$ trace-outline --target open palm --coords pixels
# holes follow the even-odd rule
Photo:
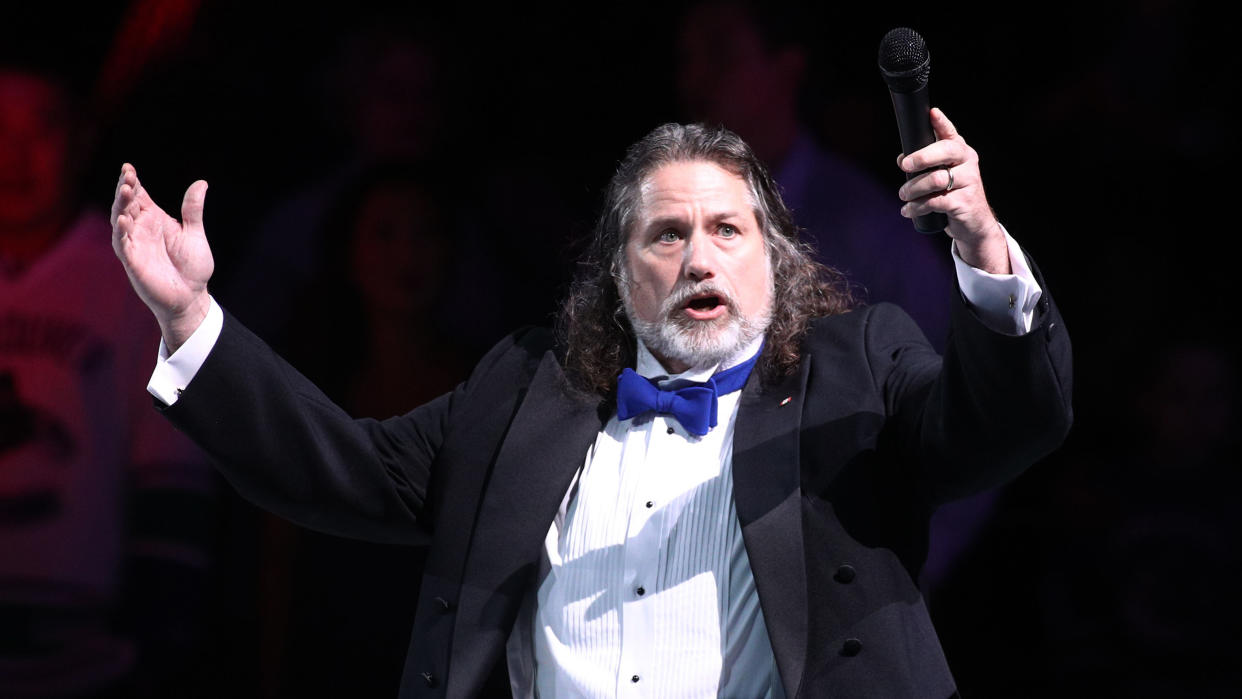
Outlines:
[[[209,304],[206,286],[215,267],[203,224],[203,211],[207,183],[199,179],[187,189],[181,209],[182,221],[178,221],[157,206],[139,182],[133,165],[125,164],[122,168],[111,213],[113,229],[113,246],[138,294],[156,316],[167,340],[184,340],[183,331],[192,332],[205,315]]]

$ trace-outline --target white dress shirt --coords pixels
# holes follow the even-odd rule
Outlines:
[[[515,695],[550,697],[676,696],[783,697],[732,497],[732,441],[740,390],[719,398],[718,425],[701,438],[687,433],[672,416],[645,415],[622,421],[613,416],[591,446],[546,536],[541,579],[533,605],[528,605],[516,630],[534,643],[509,643],[509,662]],[[980,320],[997,332],[1016,335],[1028,332],[1041,291],[1015,241],[1006,233],[1013,274],[991,275],[965,264],[951,247],[960,289]],[[214,299],[206,321],[171,357],[163,344],[148,390],[170,406],[191,381],[220,334],[223,316]],[[702,380],[755,354],[759,340],[721,366],[701,367],[660,381],[662,388],[677,380]],[[640,342],[636,372],[649,378],[667,374]]]
[[[718,425],[701,438],[689,433],[671,416],[647,414],[620,421],[614,414],[596,438],[545,539],[546,573],[538,589],[534,625],[535,683],[538,697],[783,697],[735,510],[731,470],[734,427],[741,390],[718,397]],[[700,367],[671,377],[640,342],[635,371],[667,389],[687,381],[704,381],[717,371],[739,364],[760,351],[760,337],[721,366]]]

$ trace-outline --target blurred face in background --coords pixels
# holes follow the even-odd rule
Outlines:
[[[366,157],[377,160],[398,157],[413,159],[426,155],[436,144],[442,125],[442,98],[439,93],[437,60],[427,49],[412,41],[394,41],[383,46],[354,87],[351,103],[358,144]]]
[[[406,316],[425,310],[434,300],[444,280],[448,255],[441,218],[435,204],[425,192],[412,184],[392,183],[379,186],[368,193],[359,210],[352,233],[350,269],[352,278],[368,308],[387,314]]]
[[[757,138],[770,124],[773,109],[793,107],[802,76],[804,58],[800,50],[792,48],[773,50],[767,47],[759,31],[740,3],[701,3],[690,8],[681,21],[677,44],[678,54],[676,84],[681,107],[690,120],[722,124],[740,135],[755,147]]]
[[[69,161],[72,133],[68,99],[63,89],[52,81],[36,75],[0,68],[0,231],[17,231],[55,223],[58,216],[63,216],[69,193]]]

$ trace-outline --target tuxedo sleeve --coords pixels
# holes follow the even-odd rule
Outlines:
[[[172,406],[161,406],[165,416],[206,451],[229,482],[248,500],[300,525],[333,534],[386,543],[424,543],[431,532],[421,517],[437,455],[456,413],[520,339],[515,335],[498,344],[478,365],[469,379],[451,391],[401,416],[383,420],[353,419],[226,311],[220,336],[196,375]]]
[[[1019,336],[990,330],[965,303],[955,303],[949,340],[943,359],[937,357],[910,318],[894,306],[877,307],[866,332],[867,351],[877,386],[882,392],[889,424],[888,446],[904,451],[902,461],[913,466],[915,481],[933,504],[961,497],[1004,483],[1060,445],[1072,424],[1072,362],[1070,341],[1059,312],[1033,260],[1030,267],[1044,292],[1038,302],[1031,331]]]

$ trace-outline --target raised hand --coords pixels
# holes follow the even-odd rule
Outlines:
[[[926,172],[906,182],[899,191],[899,197],[907,203],[900,209],[903,216],[911,218],[933,212],[945,213],[949,219],[946,233],[955,239],[958,253],[968,264],[992,273],[1001,274],[1010,272],[1008,250],[1001,227],[987,201],[981,178],[977,152],[967,144],[941,110],[931,109],[931,125],[939,140],[911,154],[898,156],[898,166],[906,173]]]
[[[214,269],[214,262],[203,225],[203,211],[207,183],[201,180],[194,182],[185,193],[179,222],[156,205],[139,181],[132,165],[127,163],[122,167],[111,212],[113,248],[124,267],[135,290],[155,315],[169,351],[174,351],[187,340],[206,316],[210,305],[206,284]]]

